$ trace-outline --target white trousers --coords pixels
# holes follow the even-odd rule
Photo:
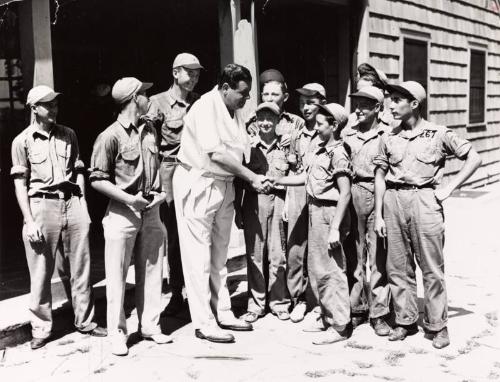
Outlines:
[[[234,319],[234,315],[231,310],[231,304],[229,292],[227,286],[227,256],[234,210],[234,189],[232,181],[217,180],[213,178],[198,176],[193,178],[184,167],[178,165],[173,178],[173,190],[176,209],[182,264],[189,307],[194,329],[200,329],[216,325],[216,319],[220,321]]]

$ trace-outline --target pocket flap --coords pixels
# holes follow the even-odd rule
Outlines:
[[[120,154],[123,159],[127,161],[132,161],[137,160],[140,154],[139,150],[136,148],[131,148],[127,149],[124,149]]]

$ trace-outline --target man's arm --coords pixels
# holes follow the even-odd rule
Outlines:
[[[284,177],[278,178],[273,180],[273,183],[276,184],[286,186],[297,186],[304,185],[306,181],[307,177],[307,173],[305,171],[299,174],[289,175]]]
[[[234,183],[235,193],[234,205],[235,213],[235,224],[239,230],[244,228],[242,214],[242,203],[244,192],[245,192],[244,187],[242,183],[243,182],[242,180],[238,178],[239,179],[235,179]]]
[[[235,160],[224,152],[217,151],[208,154],[211,160],[215,162],[225,170],[238,177],[246,181],[252,185],[258,192],[264,192],[266,188],[264,184],[265,180],[267,179],[266,176],[256,174],[247,168],[242,164]]]
[[[94,189],[112,199],[125,204],[132,206],[137,209],[141,211],[145,209],[148,206],[149,202],[142,197],[142,192],[138,192],[135,196],[127,193],[108,180],[101,179],[99,180],[95,180],[91,182],[91,185]]]
[[[340,245],[340,226],[348,208],[351,197],[351,182],[349,176],[342,173],[336,176],[336,180],[339,191],[339,199],[337,203],[337,207],[333,218],[331,223],[329,235],[328,240],[330,246],[334,248]]]
[[[386,189],[386,184],[385,179],[386,171],[378,166],[375,170],[375,178],[374,182],[375,192],[375,223],[374,228],[379,237],[386,237],[386,227],[385,223],[383,219],[383,200]]]
[[[442,201],[449,197],[451,193],[467,180],[477,169],[481,165],[482,161],[479,155],[475,150],[471,148],[468,153],[465,162],[463,166],[456,176],[452,178],[450,182],[444,187],[436,190],[435,193],[436,198],[440,201]]]
[[[34,220],[30,207],[28,193],[26,178],[21,176],[17,176],[19,177],[14,178],[15,192],[17,201],[22,213],[26,226],[26,233],[29,241],[33,243],[39,243],[43,241],[43,235],[39,226]]]

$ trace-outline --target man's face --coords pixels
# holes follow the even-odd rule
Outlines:
[[[319,136],[321,140],[325,142],[330,140],[334,130],[334,126],[331,125],[328,120],[326,116],[322,114],[317,114],[316,117],[316,123],[315,128],[318,132],[318,136]]]
[[[140,115],[144,115],[148,112],[149,104],[149,99],[146,94],[145,92],[139,92],[133,97],[135,97],[135,101],[137,105],[138,111]]]
[[[226,83],[222,86],[224,97],[224,102],[227,108],[233,111],[243,108],[246,102],[250,97],[251,84],[244,81],[239,81],[238,85],[234,90]]]
[[[352,103],[359,123],[372,123],[375,119],[380,109],[380,104],[375,100],[363,97],[352,97]]]
[[[191,69],[183,67],[173,68],[173,76],[179,86],[180,87],[188,92],[193,91],[198,82],[200,74],[200,69]]]
[[[283,104],[288,98],[288,93],[283,93],[283,86],[280,82],[272,81],[264,84],[262,90],[261,97],[263,102],[273,102],[277,104],[283,110]]]
[[[40,102],[33,106],[33,110],[34,114],[38,116],[41,121],[47,123],[55,123],[57,118],[58,110],[58,102],[56,98],[48,102]]]
[[[393,116],[395,120],[406,120],[412,116],[414,109],[418,107],[418,101],[414,100],[410,100],[407,96],[397,92],[393,92],[390,97],[390,103],[389,107]]]
[[[259,129],[260,134],[266,135],[275,132],[275,128],[279,120],[279,116],[270,110],[264,109],[257,112],[256,119],[257,126]]]
[[[319,105],[323,102],[322,98],[316,95],[310,96],[300,95],[299,101],[299,105],[300,111],[303,117],[307,121],[315,121],[317,113],[319,109]]]

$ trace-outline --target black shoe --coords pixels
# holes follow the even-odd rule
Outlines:
[[[200,339],[207,340],[211,342],[220,343],[233,343],[235,340],[233,335],[229,333],[223,332],[222,330],[214,329],[216,330],[205,331],[205,333],[203,333],[200,329],[196,329],[195,332],[195,336]]]
[[[380,317],[379,317],[372,319],[372,326],[377,336],[388,336],[390,333],[391,329],[390,327],[384,319]]]
[[[366,314],[353,314],[351,318],[351,322],[353,329],[367,322],[368,320],[368,318]]]
[[[95,328],[89,331],[77,330],[79,332],[83,334],[84,334],[96,337],[106,337],[107,335],[107,330],[108,329],[97,326]]]
[[[220,328],[223,329],[235,331],[250,331],[254,330],[252,324],[242,319],[237,319],[235,318],[230,320],[224,321],[222,321],[218,323]]]
[[[435,348],[440,349],[447,347],[450,343],[449,335],[448,334],[447,327],[445,327],[439,331],[435,333],[432,344]]]
[[[183,297],[182,293],[172,293],[171,299],[170,300],[163,312],[162,315],[173,316],[181,312],[185,307],[184,297]]]
[[[30,346],[32,350],[35,350],[43,347],[48,343],[49,339],[50,338],[32,338],[31,343],[30,341]]]
[[[400,340],[401,341],[405,339],[408,335],[412,335],[418,332],[418,329],[416,325],[410,325],[406,326],[399,326],[395,327],[393,331],[389,334],[388,340],[391,341],[396,341]]]

